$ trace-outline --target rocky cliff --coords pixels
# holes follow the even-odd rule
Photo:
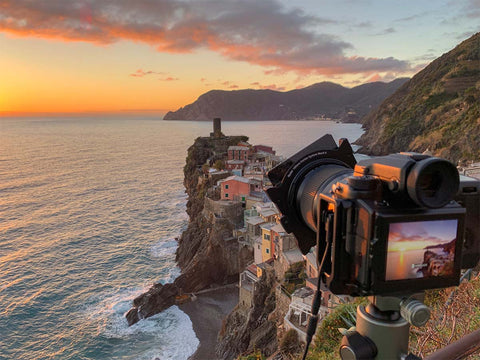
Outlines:
[[[290,120],[312,118],[323,116],[334,118],[340,118],[346,121],[357,121],[401,86],[407,79],[397,79],[389,83],[377,82],[365,84],[352,88],[347,88],[337,84],[329,82],[318,83],[305,88],[284,92],[269,90],[254,90],[250,89],[229,91],[213,90],[202,95],[193,103],[165,115],[164,120],[208,120],[214,117],[220,117],[224,120]]]
[[[362,121],[367,131],[356,143],[363,146],[362,151],[372,155],[381,155],[402,151],[412,151],[421,152],[429,150],[438,156],[446,158],[454,162],[461,160],[477,160],[480,155],[480,33],[478,33],[434,61],[407,82],[381,104],[379,108],[367,115]]]
[[[248,310],[238,307],[224,319],[223,327],[219,335],[216,351],[219,358],[224,359],[236,359],[238,355],[251,353],[255,350],[260,350],[264,355],[268,356],[274,353],[278,349],[277,332],[277,325],[272,316],[276,306],[275,295],[275,281],[273,271],[266,271],[259,281],[254,298],[253,307]]]
[[[130,326],[141,319],[157,314],[175,303],[176,296],[186,293],[192,293],[209,287],[215,284],[219,285],[233,282],[238,280],[238,275],[253,258],[251,251],[232,240],[232,233],[235,223],[229,218],[218,218],[204,211],[204,205],[207,200],[205,196],[208,190],[213,184],[203,177],[199,168],[209,160],[214,160],[223,156],[229,146],[248,139],[244,137],[223,137],[218,139],[210,138],[197,138],[194,144],[189,148],[184,169],[184,184],[188,195],[187,210],[190,219],[188,227],[180,237],[176,256],[177,262],[182,271],[181,275],[171,284],[155,284],[146,292],[133,300],[133,306],[126,315],[127,320]]]

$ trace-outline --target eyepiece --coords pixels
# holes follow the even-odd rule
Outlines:
[[[459,183],[459,175],[457,170],[453,164],[445,160],[433,157],[419,161],[414,165],[407,178],[407,190],[410,197],[416,204],[422,207],[435,208],[439,208],[444,206],[452,200],[458,191]]]

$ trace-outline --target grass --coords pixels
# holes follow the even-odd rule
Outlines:
[[[458,288],[452,288],[427,291],[425,302],[432,310],[432,315],[430,320],[425,326],[420,328],[412,327],[410,334],[410,350],[418,356],[424,357],[474,331],[480,328],[480,278],[477,274],[477,277],[471,281],[462,283]],[[472,360],[480,358],[478,353],[467,358]]]

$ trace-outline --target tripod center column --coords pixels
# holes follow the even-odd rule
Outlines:
[[[383,359],[400,360],[402,356],[408,354],[409,327],[410,325],[406,320],[399,316],[392,318],[376,316],[368,313],[364,306],[357,306],[357,318],[356,331],[362,335],[371,339],[376,345],[378,352],[375,359]]]

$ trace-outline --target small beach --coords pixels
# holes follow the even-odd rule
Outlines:
[[[192,322],[194,331],[200,342],[199,346],[195,353],[188,359],[193,360],[218,359],[215,355],[215,349],[218,334],[221,328],[223,319],[229,314],[238,303],[238,287],[233,285],[228,287],[222,288],[198,295],[196,300],[179,306],[179,308],[189,316]]]

